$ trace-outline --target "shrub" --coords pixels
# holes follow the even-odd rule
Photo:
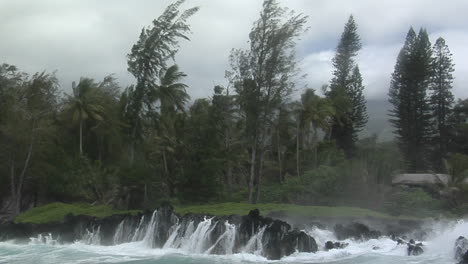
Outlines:
[[[393,189],[387,197],[385,204],[385,208],[390,214],[395,215],[403,215],[423,217],[427,217],[436,215],[440,213],[442,208],[442,202],[438,200],[431,197],[431,195],[420,188],[399,187]]]
[[[449,173],[454,176],[454,182],[459,182],[463,180],[467,175],[468,177],[468,155],[460,154],[462,153],[456,153],[452,155],[451,155],[448,160]]]

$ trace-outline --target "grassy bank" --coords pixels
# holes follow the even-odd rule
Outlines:
[[[242,215],[246,214],[251,210],[257,208],[259,209],[262,215],[267,215],[272,212],[282,212],[288,215],[294,216],[305,217],[353,217],[360,218],[364,217],[387,218],[396,218],[394,217],[383,213],[361,208],[340,206],[334,207],[330,206],[305,206],[289,204],[259,204],[237,203],[221,203],[219,204],[183,206],[176,207],[176,211],[180,214],[193,213],[202,214],[219,215],[217,216],[236,214]]]
[[[175,211],[182,215],[190,213],[216,215],[219,216],[236,214],[239,215],[244,215],[253,209],[258,208],[262,215],[267,215],[273,212],[281,212],[290,216],[305,217],[330,217],[341,218],[341,217],[358,218],[369,217],[391,219],[410,219],[406,217],[396,217],[383,213],[361,208],[340,206],[338,207],[316,206],[305,206],[289,204],[259,204],[237,203],[221,203],[217,204],[198,205],[182,206],[176,206]],[[77,204],[53,203],[31,209],[19,215],[14,221],[18,223],[40,223],[61,222],[67,214],[96,216],[100,218],[109,216],[115,214],[134,213],[138,213],[138,210],[124,211],[113,210],[111,206],[101,205]]]
[[[106,217],[115,214],[134,213],[138,213],[138,210],[126,211],[113,210],[111,206],[103,205],[92,205],[83,203],[75,204],[56,203],[52,203],[42,206],[33,208],[17,216],[15,220],[16,223],[39,223],[62,222],[65,216],[70,213],[74,215],[85,215],[94,216],[100,218]]]

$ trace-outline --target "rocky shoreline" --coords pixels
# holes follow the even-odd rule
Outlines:
[[[153,248],[171,247],[180,248],[192,247],[192,251],[211,254],[230,254],[249,250],[257,252],[268,259],[276,260],[296,252],[316,252],[320,249],[327,250],[335,248],[345,248],[348,244],[340,241],[347,239],[362,240],[376,239],[382,236],[387,236],[394,239],[396,244],[408,244],[408,255],[418,255],[424,251],[424,244],[414,242],[423,240],[427,234],[422,220],[403,220],[364,218],[359,219],[335,218],[291,219],[284,215],[271,215],[267,217],[261,216],[257,209],[250,211],[247,215],[209,216],[195,214],[177,215],[170,204],[164,204],[154,212],[148,211],[135,215],[125,214],[118,214],[103,218],[99,218],[82,215],[67,215],[62,223],[33,224],[29,223],[15,223],[11,222],[0,224],[0,241],[15,239],[19,241],[29,241],[31,237],[47,234],[56,238],[58,243],[70,243],[87,238],[90,242],[96,238],[100,245],[112,245],[134,241],[144,240]],[[316,226],[333,231],[338,241],[328,241],[323,245],[318,245],[315,238],[302,230],[306,226]],[[463,247],[459,252],[463,253],[467,251]]]

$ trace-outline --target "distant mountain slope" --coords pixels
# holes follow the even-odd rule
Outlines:
[[[371,99],[367,101],[367,111],[369,116],[369,120],[365,129],[360,133],[360,137],[362,138],[374,135],[375,133],[378,137],[378,141],[386,141],[394,139],[393,128],[388,119],[388,113],[392,106],[386,99]]]

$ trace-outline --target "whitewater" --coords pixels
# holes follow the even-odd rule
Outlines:
[[[193,222],[184,227],[184,232],[180,232],[183,225],[176,223],[171,228],[169,237],[162,247],[154,248],[155,236],[150,235],[158,225],[154,212],[151,219],[145,226],[143,216],[136,228],[131,231],[125,231],[125,222],[120,223],[116,228],[113,240],[114,245],[106,246],[100,245],[100,226],[93,230],[87,230],[82,239],[69,244],[63,244],[59,243],[60,238],[47,234],[32,237],[29,242],[24,242],[12,240],[0,243],[0,263],[24,264],[35,263],[43,264],[74,263],[78,264],[93,263],[130,263],[134,264],[159,263],[270,263],[333,263],[340,264],[363,263],[376,264],[409,263],[413,264],[424,263],[450,264],[457,263],[454,259],[454,242],[461,235],[468,236],[468,220],[434,222],[431,226],[432,231],[424,242],[424,253],[419,256],[407,256],[407,245],[399,245],[389,237],[383,237],[366,241],[344,240],[349,245],[345,248],[326,251],[324,245],[326,241],[338,241],[333,232],[313,226],[303,229],[307,234],[315,238],[319,250],[315,253],[294,253],[279,260],[268,260],[262,256],[262,239],[264,228],[260,228],[242,249],[240,253],[233,253],[234,241],[236,234],[236,226],[225,222],[225,231],[212,246],[206,244],[207,238],[213,230],[212,218],[206,218],[195,226]],[[213,254],[215,247],[222,248],[223,254]]]

